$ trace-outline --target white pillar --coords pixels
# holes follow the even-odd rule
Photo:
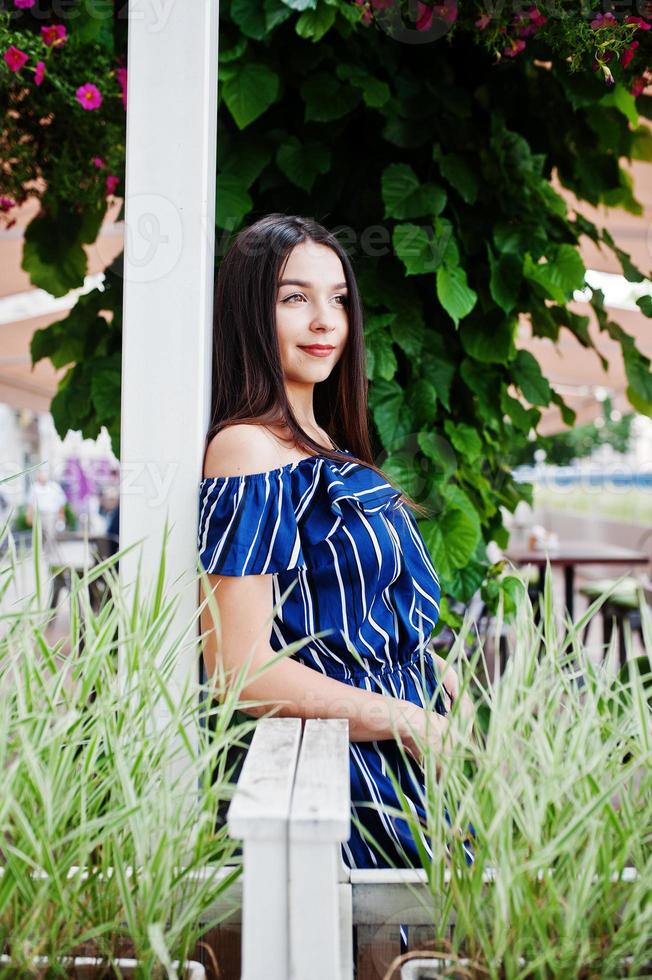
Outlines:
[[[124,282],[124,325],[122,365],[120,548],[142,539],[142,585],[152,595],[158,569],[166,518],[171,529],[167,547],[166,586],[184,592],[169,634],[179,632],[197,610],[196,561],[196,533],[203,444],[208,423],[211,370],[217,106],[218,0],[187,0],[177,3],[144,4],[131,0],[129,7]],[[120,582],[133,585],[141,547],[137,547],[120,561]],[[176,674],[178,682],[197,675],[197,658],[190,647]],[[196,641],[198,628],[187,639]]]

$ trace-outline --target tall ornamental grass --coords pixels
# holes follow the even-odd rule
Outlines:
[[[41,577],[41,533],[37,518],[33,535],[34,593],[17,600],[13,597],[19,557],[7,525],[0,533],[0,875],[0,951],[11,957],[12,967],[0,971],[0,976],[67,976],[67,956],[91,950],[112,965],[127,941],[139,962],[138,977],[177,977],[176,963],[189,959],[202,932],[220,923],[237,902],[228,903],[228,891],[242,870],[237,844],[215,820],[219,804],[231,798],[234,789],[226,762],[228,748],[238,745],[256,723],[252,717],[234,725],[240,687],[220,688],[217,676],[201,690],[194,675],[181,690],[171,679],[176,660],[189,643],[200,655],[195,620],[179,635],[172,629],[176,598],[164,595],[165,544],[152,594],[143,596],[138,581],[130,597],[120,587],[114,565],[127,549],[81,576],[73,576],[68,637],[51,643],[45,629],[55,613],[47,609],[48,582]],[[101,574],[111,583],[99,612],[91,607],[88,584]],[[34,966],[36,956],[49,958],[48,970]]]
[[[448,658],[476,705],[472,728],[464,719],[457,700],[450,715],[449,752],[437,779],[432,744],[425,742],[425,821],[419,821],[392,773],[400,804],[392,813],[408,822],[427,875],[430,903],[424,914],[432,923],[432,940],[423,949],[444,951],[449,962],[447,975],[500,978],[598,978],[652,975],[652,678],[651,674],[652,628],[649,610],[642,604],[645,655],[635,658],[629,633],[627,663],[619,671],[615,639],[598,664],[590,658],[581,640],[584,627],[597,613],[609,593],[596,600],[576,624],[560,622],[553,609],[551,577],[548,566],[540,620],[536,621],[524,587],[517,613],[512,648],[502,677],[489,670],[480,639],[467,643],[473,625],[466,621]],[[472,843],[473,862],[466,860],[462,842]]]

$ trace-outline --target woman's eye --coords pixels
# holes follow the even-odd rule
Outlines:
[[[284,298],[281,302],[286,303],[296,298],[304,299],[303,294],[295,293],[297,294],[292,294]],[[348,301],[348,296],[344,294],[337,294],[334,298],[341,301],[339,305],[346,305]]]

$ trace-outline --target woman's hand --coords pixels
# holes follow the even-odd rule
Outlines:
[[[449,730],[449,721],[447,717],[436,712],[424,710],[421,706],[405,701],[401,705],[402,720],[399,727],[399,735],[404,749],[422,766],[424,759],[423,746],[431,744],[434,754],[437,779],[441,774],[441,760],[448,750],[450,745]]]
[[[459,678],[457,673],[452,667],[448,666],[442,658],[433,652],[432,655],[436,665],[438,674],[450,704],[446,706],[450,708],[455,701],[460,700],[460,712],[464,720],[473,722],[475,711],[473,703],[470,697],[466,691],[460,697],[459,692]]]

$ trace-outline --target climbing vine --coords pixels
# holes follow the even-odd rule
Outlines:
[[[216,244],[218,263],[233,232],[268,211],[308,214],[335,230],[352,257],[364,296],[371,415],[378,464],[433,513],[420,524],[449,597],[467,601],[487,577],[486,543],[507,544],[503,516],[531,491],[513,479],[509,455],[525,445],[547,405],[556,405],[568,426],[575,416],[547,380],[532,354],[518,346],[517,323],[526,317],[535,335],[555,341],[569,330],[591,356],[600,358],[586,317],[571,312],[566,305],[586,282],[580,246],[585,236],[614,252],[628,281],[647,278],[605,231],[568,207],[552,186],[552,174],[580,200],[641,212],[622,159],[652,159],[652,98],[646,92],[652,53],[647,9],[624,15],[589,2],[580,13],[576,3],[510,5],[473,3],[403,4],[395,0],[224,0],[221,6]],[[123,195],[126,26],[122,5],[104,4],[111,16],[94,19],[80,2],[81,17],[59,26],[53,17],[33,21],[30,0],[14,0],[15,10],[0,14],[0,89],[6,120],[1,138],[0,206],[11,223],[11,207],[31,193],[41,196],[42,210],[27,229],[23,263],[33,282],[58,296],[82,284],[86,266],[82,246],[95,238],[111,194]],[[119,259],[107,272],[104,288],[81,297],[68,317],[35,335],[31,355],[68,368],[51,408],[60,433],[71,427],[93,437],[106,425],[119,452],[121,264]],[[590,299],[599,328],[620,344],[633,408],[652,415],[651,365],[605,307],[597,289]],[[641,313],[652,316],[652,301],[640,299]],[[445,602],[441,621],[455,621]]]

